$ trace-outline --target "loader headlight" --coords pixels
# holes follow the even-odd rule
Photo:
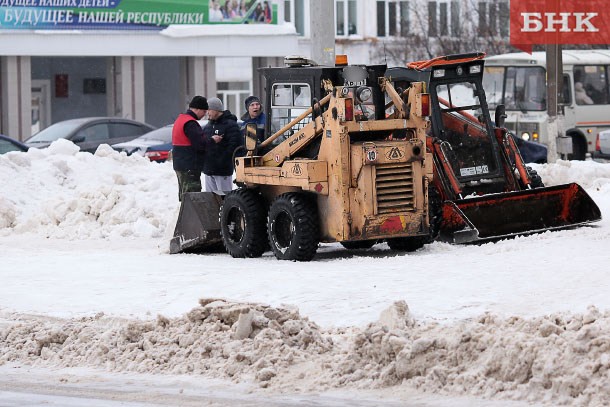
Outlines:
[[[365,102],[372,98],[372,92],[371,88],[362,86],[357,89],[356,93],[357,97],[360,102]]]
[[[433,72],[433,77],[436,78],[441,78],[445,76],[445,70],[443,69],[435,69]]]
[[[521,134],[521,138],[524,140],[529,141],[530,137],[530,134],[528,132],[524,132]]]

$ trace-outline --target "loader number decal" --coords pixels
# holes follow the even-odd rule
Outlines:
[[[364,80],[356,81],[344,81],[344,86],[349,87],[361,86],[365,86],[367,83],[366,79],[362,79]]]
[[[372,162],[376,161],[378,156],[377,153],[377,149],[375,144],[373,143],[366,143],[363,145],[364,151],[364,153],[367,161]]]
[[[483,166],[478,166],[463,168],[460,169],[460,175],[465,177],[466,176],[470,176],[484,174],[489,173],[489,170],[487,165],[481,165]]]
[[[372,162],[377,160],[377,151],[375,150],[368,150],[366,153],[367,160]]]

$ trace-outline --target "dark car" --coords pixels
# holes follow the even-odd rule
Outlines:
[[[525,140],[516,136],[512,133],[509,133],[513,138],[516,144],[525,163],[535,163],[542,164],[547,162],[547,146],[543,144]]]
[[[133,140],[127,142],[114,144],[112,146],[115,150],[122,151],[128,155],[137,154],[147,157],[152,161],[161,162],[168,160],[172,146],[172,134],[173,124],[170,124],[145,134]],[[200,120],[199,124],[203,127],[207,124],[207,120]]]
[[[0,134],[0,154],[2,154],[13,151],[17,151],[24,152],[28,150],[28,146],[16,140],[4,135]]]
[[[155,129],[153,126],[133,120],[113,117],[90,117],[84,118],[72,119],[58,122],[42,130],[25,141],[26,145],[30,147],[42,148],[47,147],[54,141],[63,138],[71,141],[80,147],[81,151],[94,153],[99,145],[104,144],[113,144],[132,140]]]

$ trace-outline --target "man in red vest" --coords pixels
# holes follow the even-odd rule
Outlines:
[[[202,187],[201,182],[201,175],[203,168],[203,161],[205,149],[205,142],[202,128],[198,121],[202,119],[206,114],[208,109],[208,104],[206,98],[202,96],[194,96],[189,105],[189,109],[184,113],[179,115],[174,123],[172,131],[172,151],[173,167],[177,175],[179,190],[179,200],[181,201],[184,193],[189,192],[201,192]]]

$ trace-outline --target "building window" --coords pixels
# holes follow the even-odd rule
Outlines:
[[[458,1],[451,1],[451,33],[454,38],[458,38],[461,36],[460,21],[460,6]]]
[[[358,34],[357,23],[357,0],[336,0],[336,36],[345,36]]]
[[[290,23],[294,24],[296,31],[298,35],[303,36],[306,34],[305,29],[305,15],[304,0],[283,0],[283,13],[284,21]]]
[[[409,32],[409,1],[399,0],[381,0],[377,2],[377,37],[396,36],[406,36]]]
[[[481,1],[478,5],[479,22],[478,26],[479,36],[487,36],[488,31],[487,26],[487,3]]]
[[[377,36],[380,37],[386,36],[386,24],[385,7],[386,5],[384,1],[377,1]]]
[[[431,37],[435,37],[438,35],[437,24],[437,2],[429,2],[428,5],[428,35]]]
[[[409,1],[402,1],[398,4],[400,4],[400,14],[401,18],[400,23],[401,36],[405,37],[410,31],[409,5]]]
[[[443,36],[447,36],[449,32],[449,29],[448,24],[449,26],[448,17],[448,7],[447,3],[440,3],[439,5],[440,11],[439,15],[440,19],[440,35]]]
[[[503,38],[507,38],[509,35],[510,20],[510,16],[509,3],[507,2],[500,2],[499,5],[499,18],[500,36]]]
[[[245,100],[251,93],[249,82],[217,82],[217,97],[223,101],[224,106],[239,118],[245,111],[244,104]]]
[[[488,20],[489,28],[489,33],[494,36],[497,36],[498,33],[497,28],[497,8],[495,4],[489,4],[488,11],[489,16]]]
[[[508,2],[504,1],[500,2],[478,2],[479,23],[478,28],[479,36],[484,37],[497,36],[499,35],[504,38],[509,36],[509,7]]]

